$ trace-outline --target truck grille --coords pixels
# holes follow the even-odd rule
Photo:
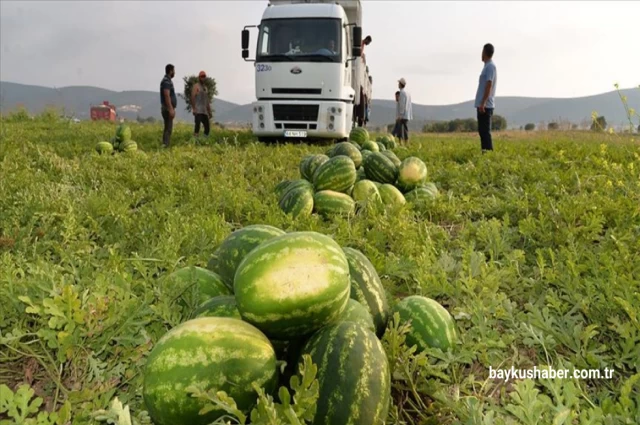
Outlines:
[[[277,104],[273,106],[274,121],[317,121],[319,109],[319,105],[289,105]]]

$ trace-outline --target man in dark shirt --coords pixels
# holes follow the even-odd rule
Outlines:
[[[165,147],[169,147],[173,124],[173,120],[175,117],[175,109],[177,106],[177,100],[172,80],[175,75],[175,66],[169,63],[165,68],[165,75],[161,81],[160,86],[161,111],[164,122],[163,143]]]

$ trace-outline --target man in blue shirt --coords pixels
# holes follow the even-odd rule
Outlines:
[[[177,100],[172,80],[175,75],[175,67],[171,64],[167,64],[165,68],[165,74],[160,84],[160,91],[161,111],[164,122],[163,141],[163,145],[167,148],[169,145],[173,124],[173,120],[175,117],[175,109],[177,106]]]
[[[491,131],[491,120],[495,106],[495,95],[497,83],[497,69],[492,59],[494,52],[494,46],[491,44],[485,44],[482,53],[482,60],[485,64],[479,78],[479,83],[475,99],[475,108],[477,109],[478,129],[481,141],[481,147],[483,151],[493,150]]]

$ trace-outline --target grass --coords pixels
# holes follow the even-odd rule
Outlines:
[[[205,266],[214,249],[234,228],[262,222],[290,231],[315,230],[332,236],[342,245],[361,249],[372,260],[392,298],[418,293],[438,300],[455,316],[462,340],[452,355],[434,351],[417,357],[402,343],[399,329],[384,341],[394,372],[394,403],[388,422],[396,424],[640,424],[640,144],[622,136],[576,132],[496,133],[494,152],[481,156],[476,135],[421,135],[396,152],[401,159],[412,154],[423,159],[443,195],[426,210],[401,209],[327,221],[315,216],[294,220],[280,212],[272,187],[285,178],[298,178],[298,163],[305,153],[326,151],[326,147],[301,144],[268,146],[255,143],[250,134],[217,130],[202,146],[191,143],[191,126],[177,126],[172,149],[160,149],[161,126],[132,124],[133,136],[144,154],[106,157],[94,153],[95,142],[112,138],[114,126],[100,123],[63,124],[37,119],[31,122],[2,122],[0,152],[0,383],[0,418],[21,418],[18,423],[60,423],[97,423],[92,413],[107,408],[115,396],[130,409],[135,423],[148,423],[141,397],[141,376],[146,356],[156,340],[190,312],[178,301],[177,289],[164,286],[159,278],[184,264]],[[489,369],[544,367],[615,370],[611,379],[558,379],[502,380],[489,378]]]

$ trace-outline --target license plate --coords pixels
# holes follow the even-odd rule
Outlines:
[[[305,131],[300,131],[288,130],[284,132],[284,136],[286,137],[297,138],[297,137],[306,138],[307,136],[307,132]]]

